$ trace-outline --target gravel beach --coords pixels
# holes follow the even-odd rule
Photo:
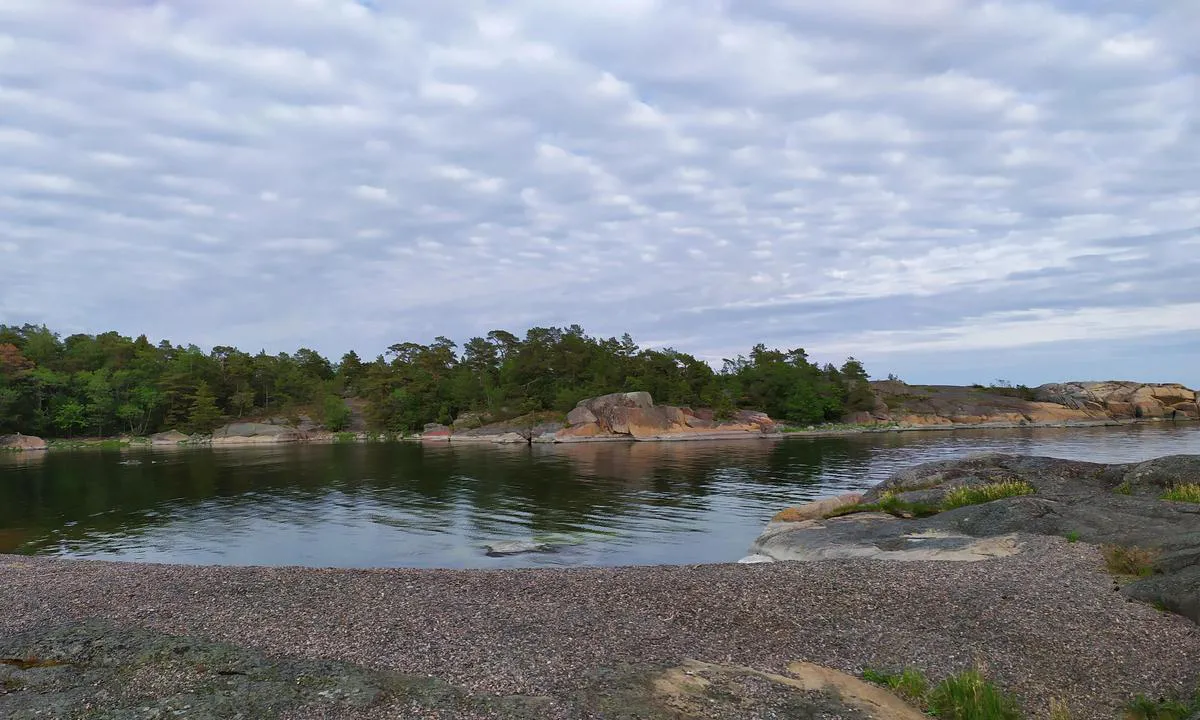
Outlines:
[[[71,702],[96,709],[94,717],[222,717],[221,713],[115,713],[140,691],[146,698],[182,693],[207,668],[188,658],[206,643],[219,643],[224,663],[294,663],[295,687],[314,674],[312,662],[341,677],[393,678],[352,703],[351,692],[299,695],[276,715],[291,718],[494,717],[658,717],[638,710],[655,675],[691,659],[784,674],[790,661],[808,661],[844,671],[915,666],[934,679],[976,665],[1020,698],[1032,717],[1045,717],[1052,698],[1067,701],[1075,718],[1114,718],[1131,695],[1191,692],[1200,674],[1200,626],[1125,598],[1115,590],[1096,547],[1030,535],[1020,555],[976,563],[844,561],[806,563],[491,571],[343,570],[174,566],[0,556],[0,654],[65,659],[97,656],[102,637],[168,638],[171,651],[141,652],[92,672],[124,673],[111,688]],[[35,694],[70,684],[72,665],[23,670],[10,665],[0,690],[0,717],[25,717]],[[236,667],[216,673],[232,682],[254,674]],[[104,652],[126,652],[142,640],[129,640]],[[88,687],[106,687],[104,677],[89,677]],[[787,717],[762,710],[756,717]]]

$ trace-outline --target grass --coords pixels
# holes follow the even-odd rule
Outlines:
[[[1113,490],[1118,494],[1127,495],[1132,495],[1133,491],[1132,484],[1128,481],[1124,481]]]
[[[913,668],[907,668],[899,673],[890,673],[867,668],[863,672],[864,680],[886,687],[906,700],[919,704],[923,703],[925,696],[928,691],[928,681],[920,671]]]
[[[1126,705],[1125,720],[1186,720],[1196,713],[1200,713],[1200,688],[1190,701],[1173,698],[1160,698],[1156,700],[1149,698],[1144,695],[1138,695]]]
[[[1157,551],[1143,548],[1106,545],[1102,549],[1108,571],[1115,575],[1129,577],[1146,577],[1153,574],[1158,555]]]
[[[1015,700],[988,681],[977,670],[970,670],[947,678],[930,691],[927,698],[928,708],[933,716],[947,720],[1021,720],[1022,714]]]
[[[1007,481],[975,486],[965,486],[953,489],[946,495],[942,503],[943,510],[949,510],[961,507],[985,503],[1004,498],[1034,494],[1035,490],[1031,485],[1022,481]]]
[[[836,509],[825,515],[826,519],[864,512],[881,512],[904,518],[918,518],[927,517],[952,509],[989,502],[1008,497],[1035,494],[1035,489],[1027,483],[1019,481],[1008,481],[976,486],[963,486],[949,491],[941,503],[935,504],[906,501],[898,498],[897,493],[890,491],[882,493],[876,502],[848,506]]]
[[[1200,503],[1200,483],[1177,484],[1160,497],[1161,499],[1179,502]]]
[[[1051,700],[1049,711],[1049,720],[1072,720],[1072,716],[1069,707],[1066,702],[1056,698]]]
[[[1077,531],[1069,531],[1065,536],[1068,543],[1077,543],[1080,538],[1080,533]]]
[[[333,443],[352,443],[357,442],[358,438],[357,434],[353,432],[336,432],[333,437]]]
[[[944,720],[1021,720],[1023,716],[1015,699],[1005,693],[983,677],[979,671],[971,670],[952,675],[933,687],[919,670],[909,668],[900,673],[892,673],[871,669],[864,670],[863,679],[885,687],[934,717]]]

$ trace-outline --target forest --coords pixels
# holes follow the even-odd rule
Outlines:
[[[776,419],[803,425],[839,420],[846,412],[870,408],[874,399],[863,364],[851,357],[838,366],[813,362],[802,349],[778,350],[756,344],[747,355],[725,360],[720,370],[690,355],[670,349],[641,349],[630,336],[603,338],[589,337],[580,326],[531,328],[521,337],[501,329],[459,344],[440,336],[428,344],[400,342],[369,362],[350,351],[335,362],[306,347],[292,353],[252,354],[225,345],[209,350],[111,333],[61,335],[44,326],[19,326],[0,325],[0,434],[17,432],[46,437],[141,435],[172,429],[204,434],[232,420],[306,414],[334,431],[344,429],[351,417],[347,399],[360,399],[369,429],[401,433],[419,431],[428,423],[449,423],[465,412],[478,412],[497,420],[543,411],[566,412],[582,399],[611,392],[648,391],[658,403],[713,408],[719,418],[741,408],[763,410]]]

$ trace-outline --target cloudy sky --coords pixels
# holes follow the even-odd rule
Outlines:
[[[0,0],[0,323],[44,322],[63,332],[104,331],[276,351],[308,346],[337,357],[349,347],[372,357],[394,342],[578,323],[597,336],[631,332],[643,345],[668,345],[717,362],[761,341],[834,361],[853,353],[877,376],[895,372],[913,382],[1127,378],[1200,383],[1200,7],[1190,0],[509,0],[371,0]]]

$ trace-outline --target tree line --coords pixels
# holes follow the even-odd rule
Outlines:
[[[809,424],[839,420],[846,412],[871,408],[874,399],[863,364],[851,357],[840,366],[816,364],[800,349],[781,351],[756,344],[747,355],[725,360],[720,371],[689,354],[670,349],[642,349],[628,336],[604,338],[589,337],[580,326],[530,328],[523,337],[499,329],[460,345],[440,335],[429,344],[397,343],[370,362],[349,351],[335,363],[306,347],[293,353],[251,354],[227,345],[205,351],[195,345],[179,346],[165,340],[153,345],[143,334],[135,339],[115,333],[59,335],[43,325],[0,326],[0,432],[50,436],[145,434],[171,429],[205,433],[233,419],[308,415],[336,432],[350,421],[349,398],[359,398],[370,429],[395,432],[419,431],[428,423],[449,423],[467,411],[500,420],[542,411],[566,412],[583,398],[619,391],[647,391],[660,403],[713,408],[719,418],[741,407],[762,410],[778,420]]]

